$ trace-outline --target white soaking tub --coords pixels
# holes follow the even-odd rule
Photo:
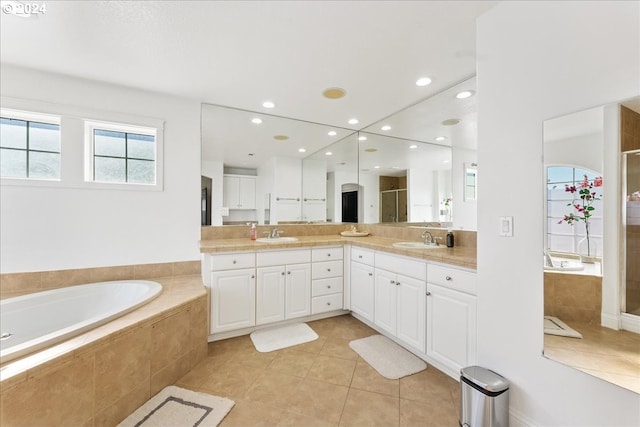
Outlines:
[[[0,301],[0,364],[67,339],[106,323],[131,311],[150,301],[161,293],[162,287],[158,282],[138,280],[125,280],[95,283],[68,287],[35,293],[7,299]]]

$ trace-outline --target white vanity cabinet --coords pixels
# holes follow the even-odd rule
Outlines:
[[[453,372],[459,372],[461,368],[474,364],[476,359],[476,275],[474,271],[466,269],[429,263],[427,267],[427,276],[428,280],[427,289],[427,356],[449,368]]]
[[[343,248],[341,247],[331,247],[313,248],[312,253],[312,289],[311,314],[314,314],[343,309]]]
[[[373,322],[374,318],[374,275],[375,271],[374,266],[374,252],[356,247],[351,247],[350,282],[350,307],[352,311],[367,320]]]
[[[306,316],[311,313],[311,249],[306,249],[293,250],[259,251],[256,255],[257,274],[256,293],[256,324],[263,324]]]
[[[252,176],[228,175],[223,175],[223,206],[233,209],[251,210],[256,208],[255,197],[256,199],[256,177]]]
[[[255,253],[250,253],[231,253],[208,255],[206,264],[210,268],[209,284],[211,292],[211,303],[210,307],[211,313],[210,334],[255,326]]]
[[[374,290],[374,323],[381,329],[393,335],[403,342],[422,353],[425,353],[426,329],[426,262],[375,252]]]

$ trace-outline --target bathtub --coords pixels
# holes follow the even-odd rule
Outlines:
[[[73,286],[30,294],[22,296],[0,300],[0,364],[81,334],[133,310],[150,301],[161,293],[162,287],[158,282],[138,280],[122,280]]]

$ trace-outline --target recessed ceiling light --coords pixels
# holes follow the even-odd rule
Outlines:
[[[262,119],[258,118],[254,118],[250,121],[255,124],[260,124],[262,123]]]
[[[374,169],[378,169],[381,167],[377,165],[376,166],[375,164]]]
[[[456,96],[457,99],[463,99],[468,98],[474,95],[475,92],[470,90],[466,90],[466,91],[459,92]]]
[[[358,123],[359,122],[358,119],[354,118],[348,120],[348,123],[353,125]]]
[[[435,141],[442,141],[446,139],[446,137],[444,136],[439,136],[435,138]]]
[[[441,124],[445,126],[450,126],[457,125],[462,120],[458,119],[448,119],[441,122]]]
[[[414,144],[409,146],[410,149],[414,149],[418,147],[418,146]]]
[[[381,127],[381,130],[386,131],[391,130],[391,126],[387,125],[385,125]]]
[[[367,137],[363,135],[359,136],[358,139],[359,141],[363,141],[367,140]]]
[[[329,131],[328,134],[330,136],[336,136],[337,134],[337,132],[335,131]]]
[[[444,160],[443,163],[447,164],[448,162],[449,164],[449,160]]]
[[[398,166],[392,166],[392,169],[400,169],[400,167]]]
[[[325,155],[330,156],[333,154],[331,151],[329,151],[325,153]]]
[[[277,140],[282,141],[287,140],[289,137],[286,135],[275,135],[273,138]]]
[[[331,88],[325,89],[323,93],[323,96],[329,99],[339,99],[345,96],[347,91],[343,89],[338,87],[333,87]]]
[[[274,108],[275,106],[276,105],[272,102],[270,101],[266,101],[261,105],[266,108]]]
[[[300,148],[299,147],[298,152],[302,153],[306,152],[306,149],[302,148]]]
[[[364,150],[365,152],[372,153],[377,151],[377,149],[375,148],[368,148]]]
[[[417,80],[415,84],[421,87],[429,85],[432,81],[430,78],[426,77],[422,77]]]

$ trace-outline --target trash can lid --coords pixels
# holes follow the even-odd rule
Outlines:
[[[500,392],[509,388],[509,381],[495,372],[479,366],[472,366],[461,369],[461,376],[465,378],[481,388],[490,392]]]

